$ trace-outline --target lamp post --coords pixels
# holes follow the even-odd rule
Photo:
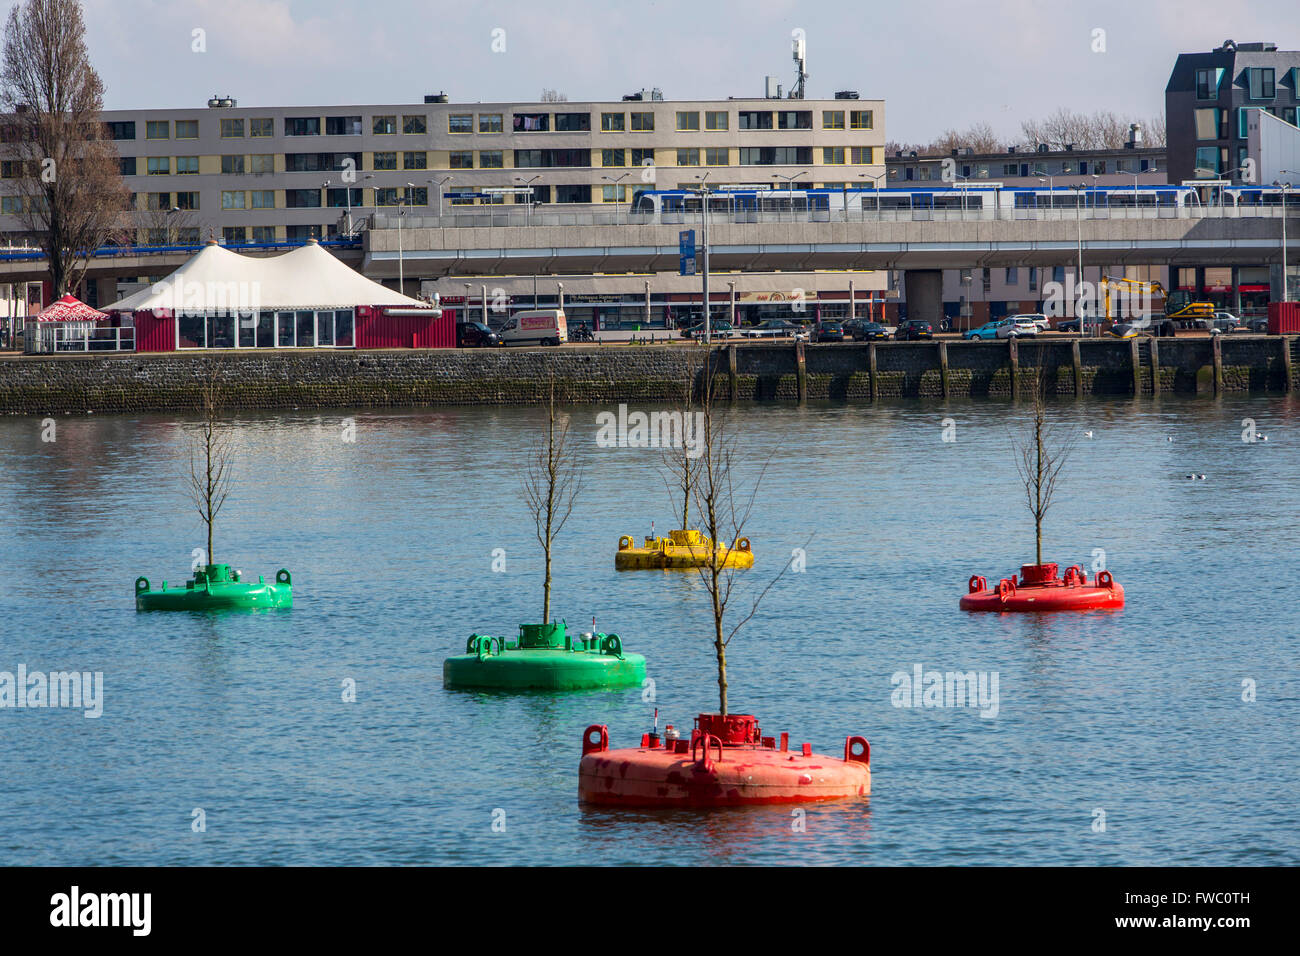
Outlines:
[[[1282,228],[1282,277],[1283,302],[1289,302],[1288,264],[1287,251],[1287,196],[1292,184],[1288,182],[1275,181],[1272,185],[1282,191],[1282,206],[1281,210]],[[1279,173],[1296,175],[1295,171],[1283,169]]]
[[[645,320],[648,329],[651,324],[651,310],[650,283],[648,279],[644,280],[644,298]]]
[[[1039,169],[1035,171],[1036,178],[1040,183],[1047,182],[1049,187],[1049,208],[1054,208],[1054,176],[1050,174],[1046,174],[1043,170]]]
[[[1155,173],[1159,171],[1153,167],[1145,171],[1129,172],[1124,174],[1132,176],[1134,180],[1133,191],[1133,207],[1135,211],[1138,206],[1138,198],[1137,196],[1139,176],[1144,172]]]
[[[706,182],[710,173],[706,172],[701,176],[694,177],[700,181],[700,186],[695,189],[696,194],[700,197],[702,217],[702,304],[704,339],[706,346],[711,344],[710,298],[709,281],[710,277],[708,228],[709,220],[709,198],[711,194]]]
[[[793,181],[803,175],[807,175],[807,171],[802,171],[791,176],[786,176],[779,174],[772,174],[772,178],[785,180],[787,184],[787,192],[792,214],[792,222],[794,221],[793,198],[792,194],[793,190]]]
[[[441,220],[443,213],[443,186],[453,178],[449,175],[441,179],[429,179],[428,182],[431,185],[436,185],[438,192],[438,215]]]
[[[528,202],[526,214],[526,225],[530,225],[531,215],[531,210],[534,199],[534,194],[530,192],[528,198]],[[521,183],[525,186],[529,186],[535,181],[541,177],[540,173],[525,180],[521,177],[516,176],[515,181]]]
[[[728,281],[727,284],[729,288],[729,321],[733,330],[733,334],[736,327],[736,293],[735,289],[736,285],[735,281]]]
[[[558,302],[558,307],[561,312],[564,307],[563,290],[564,287],[562,282],[557,282]]]
[[[885,177],[886,173],[883,172],[879,174],[858,173],[858,178],[871,178],[874,191],[878,192],[880,188],[879,181]],[[860,196],[860,206],[861,220],[865,222],[865,206],[861,201]],[[877,218],[880,219],[880,210],[877,196]]]
[[[463,321],[468,322],[470,318],[471,283],[465,282],[463,284],[465,289],[464,304],[464,317]]]
[[[614,202],[619,205],[618,192],[618,187],[623,179],[630,175],[630,172],[626,172],[615,178],[603,174],[602,179],[610,181],[614,184],[613,188]],[[626,218],[623,223],[626,224]]]
[[[1084,281],[1083,266],[1083,248],[1081,211],[1086,187],[1086,183],[1080,182],[1074,186],[1078,191],[1076,198],[1076,216],[1078,232],[1078,254],[1077,285],[1076,293],[1078,301],[1077,311],[1080,321],[1080,337],[1084,335],[1083,285]],[[1100,334],[1100,325],[1098,321],[1095,326],[1096,332]]]

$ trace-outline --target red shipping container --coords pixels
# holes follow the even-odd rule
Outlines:
[[[1270,302],[1268,308],[1268,320],[1267,331],[1271,334],[1300,334],[1300,302]]]

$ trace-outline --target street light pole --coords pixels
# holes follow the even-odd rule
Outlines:
[[[531,210],[533,205],[534,195],[531,191],[528,196],[526,215],[526,225],[530,225],[531,221]],[[541,177],[541,173],[531,177],[526,180],[521,177],[515,176],[516,182],[522,183],[525,187],[529,187],[535,181]]]
[[[1273,185],[1282,191],[1282,206],[1281,210],[1282,228],[1282,258],[1281,256],[1283,302],[1289,302],[1288,264],[1287,247],[1287,196],[1292,183],[1275,181]],[[1283,169],[1278,172],[1295,175],[1294,171]]]
[[[700,176],[694,177],[700,180],[700,185],[695,191],[701,201],[702,223],[702,300],[704,339],[706,346],[711,344],[710,298],[709,281],[710,276],[708,227],[709,217],[709,201],[710,192],[705,181],[711,173],[707,172]]]
[[[626,172],[616,178],[605,175],[601,178],[613,182],[613,200],[616,204],[620,204],[618,197],[618,187],[622,180],[628,176],[631,172]],[[626,218],[624,218],[624,224],[626,224]]]
[[[1076,216],[1078,232],[1078,262],[1076,295],[1078,302],[1076,310],[1079,316],[1080,324],[1080,337],[1084,336],[1083,295],[1083,248],[1081,211],[1084,194],[1085,184],[1080,182],[1076,187],[1080,191],[1076,197]],[[1099,335],[1100,327],[1098,322],[1095,327]]]
[[[432,185],[436,184],[438,191],[438,215],[441,220],[443,213],[443,186],[453,178],[449,175],[441,179],[429,179],[428,183]]]

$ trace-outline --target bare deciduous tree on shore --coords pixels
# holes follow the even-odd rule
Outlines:
[[[563,528],[573,510],[575,499],[582,489],[583,477],[581,465],[570,439],[568,418],[557,426],[554,377],[552,373],[549,384],[548,416],[545,438],[537,443],[526,462],[523,483],[525,501],[534,518],[537,538],[543,549],[545,562],[542,624],[550,622],[550,600],[552,580],[552,552],[554,539]]]
[[[1035,521],[1036,564],[1042,565],[1042,531],[1045,518],[1053,502],[1061,472],[1077,440],[1075,433],[1061,434],[1056,426],[1048,422],[1046,411],[1046,396],[1051,379],[1040,350],[1033,392],[1033,417],[1026,434],[1012,439],[1017,469],[1025,489],[1027,506]]]
[[[120,172],[119,156],[100,117],[103,106],[103,86],[88,57],[81,6],[78,0],[26,0],[12,8],[5,26],[4,47],[0,59],[0,103],[6,111],[7,136],[0,149],[4,160],[18,164],[19,176],[11,181],[22,203],[20,219],[45,254],[55,297],[77,288],[85,272],[87,254],[121,232],[129,194]]]
[[[189,457],[189,495],[206,528],[207,552],[207,564],[214,564],[213,543],[215,521],[231,491],[233,448],[232,438],[222,424],[222,386],[219,379],[220,365],[214,361],[200,389],[200,410],[202,418],[190,442]]]

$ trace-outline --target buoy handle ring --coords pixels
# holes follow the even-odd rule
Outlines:
[[[1016,589],[1016,585],[1014,580],[1009,578],[1000,579],[997,590],[1001,601],[1005,603],[1010,597],[1014,596]]]
[[[1113,589],[1114,582],[1113,577],[1109,571],[1102,570],[1097,577],[1097,583],[1099,587],[1104,587],[1109,589]]]
[[[748,552],[751,550],[750,545],[750,540],[746,537],[742,537],[736,540],[736,548],[743,552]]]
[[[609,634],[602,639],[601,644],[601,652],[607,654],[623,659],[621,640],[617,634]]]
[[[633,538],[629,535],[621,535],[618,541],[618,550],[627,550],[633,546]]]
[[[1085,580],[1082,573],[1082,569],[1080,565],[1074,565],[1067,568],[1064,577],[1064,584],[1067,586],[1077,586],[1083,584]]]
[[[987,583],[985,577],[978,575],[972,575],[969,580],[968,585],[969,593],[976,593],[987,589]]]
[[[148,591],[150,587],[149,580],[145,577],[141,576],[136,579],[135,588],[136,593],[140,593]]]
[[[851,736],[846,738],[844,761],[849,762],[860,762],[870,764],[870,745],[866,738],[861,736]]]
[[[722,761],[723,757],[722,743],[719,737],[712,734],[704,733],[697,735],[692,742],[692,760],[696,762],[697,768],[708,772],[713,770],[714,766],[710,753],[710,745],[716,745],[718,753],[718,762]],[[696,755],[697,750],[702,744],[703,750],[701,757],[697,760]]]
[[[281,568],[276,572],[276,584],[291,584],[291,574],[287,569]]]
[[[584,731],[583,740],[583,755],[594,752],[598,753],[608,750],[609,744],[609,733],[606,725],[591,725]]]

